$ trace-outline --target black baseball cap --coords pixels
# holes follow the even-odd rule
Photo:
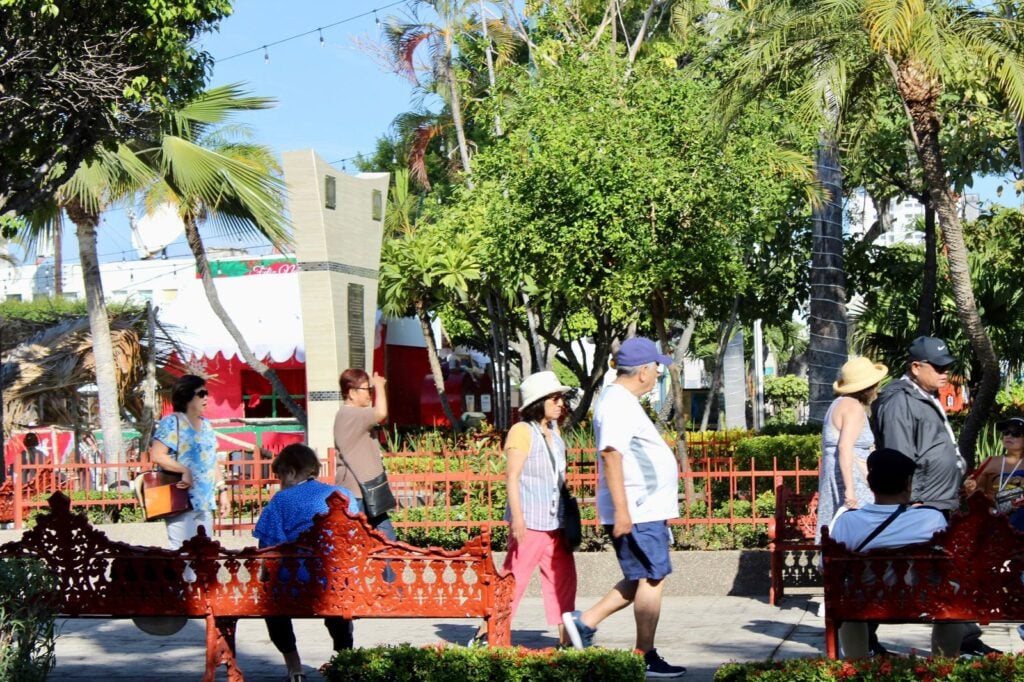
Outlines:
[[[1024,418],[1018,416],[1014,416],[1003,420],[997,423],[997,427],[1000,431],[1005,430],[1010,427],[1016,427],[1024,430]]]
[[[918,336],[911,344],[909,348],[909,356],[912,361],[925,362],[937,367],[945,367],[953,364],[957,361],[950,353],[946,343],[940,338],[928,336]]]

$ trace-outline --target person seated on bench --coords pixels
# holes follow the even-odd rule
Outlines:
[[[900,547],[925,542],[947,527],[946,517],[941,511],[927,506],[910,506],[913,476],[916,465],[912,459],[893,449],[883,448],[870,454],[867,460],[867,481],[875,497],[875,502],[841,514],[833,523],[829,536],[857,553],[875,549]],[[957,656],[964,636],[973,624],[956,622],[935,622],[932,629],[932,655]],[[868,622],[844,622],[839,629],[840,644],[845,658],[863,658],[869,655]]]
[[[333,492],[339,492],[349,500],[349,513],[359,513],[360,507],[357,498],[348,489],[326,484],[316,480],[320,470],[320,463],[315,453],[305,445],[296,443],[286,446],[274,459],[270,468],[281,483],[281,490],[274,495],[261,513],[253,534],[259,541],[259,548],[269,547],[297,540],[300,534],[312,526],[316,514],[326,513],[329,509],[326,500]],[[270,639],[283,656],[287,667],[286,682],[306,682],[290,617],[273,616],[265,618]],[[340,617],[325,617],[324,621],[333,641],[335,651],[353,648],[353,632],[351,620]]]

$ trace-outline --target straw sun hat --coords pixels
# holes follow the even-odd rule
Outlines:
[[[882,363],[872,363],[867,357],[856,357],[846,362],[841,368],[839,379],[833,383],[834,393],[841,395],[847,395],[855,393],[879,383],[888,373],[888,368]]]

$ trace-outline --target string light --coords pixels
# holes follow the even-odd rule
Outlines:
[[[269,63],[269,53],[266,45],[263,46],[264,54],[264,64]]]
[[[278,45],[320,32],[324,29],[331,28],[363,18],[373,14],[375,18],[375,22],[379,27],[380,21],[376,12],[405,4],[407,0],[397,0],[386,5],[315,28],[253,48],[224,57],[220,58],[215,58],[215,62],[223,62],[239,57],[257,52],[262,49],[266,56],[266,48]]]
[[[325,43],[325,40],[321,29],[318,28],[319,36],[319,41],[320,47],[324,47]]]

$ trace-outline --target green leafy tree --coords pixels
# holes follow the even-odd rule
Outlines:
[[[99,145],[130,139],[149,124],[153,112],[168,103],[180,101],[197,93],[204,85],[211,57],[195,48],[196,37],[213,28],[232,10],[229,0],[0,0],[0,213],[27,213],[43,205],[70,179],[84,159],[93,158]]]

